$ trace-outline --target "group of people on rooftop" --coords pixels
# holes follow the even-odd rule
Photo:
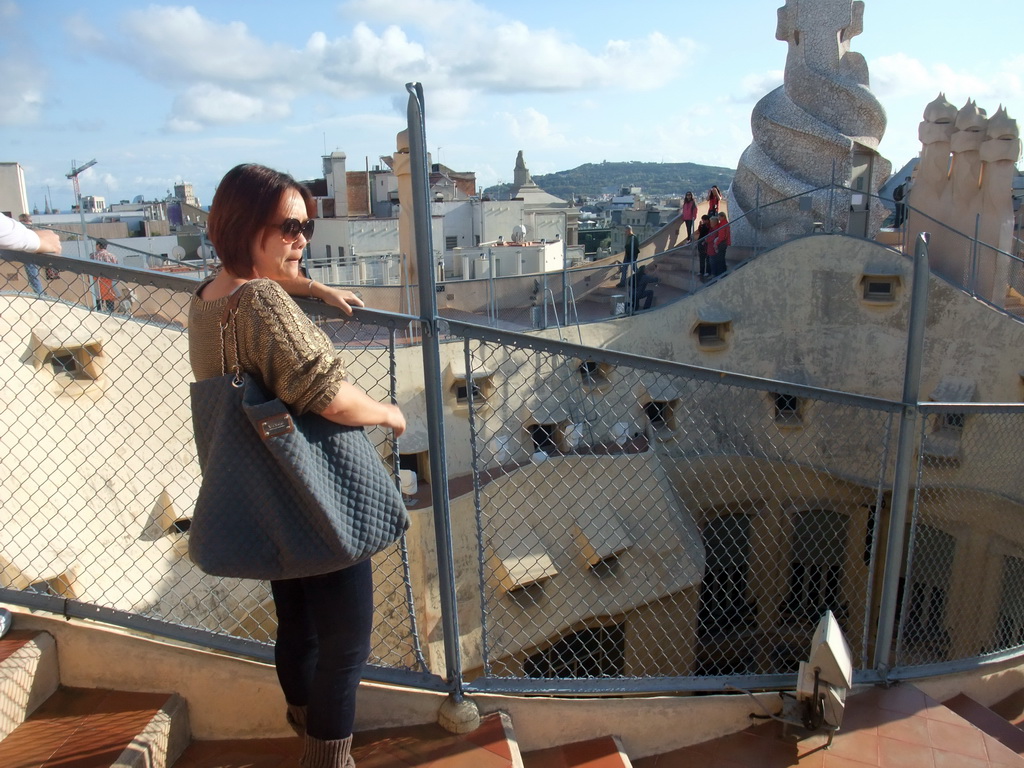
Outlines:
[[[731,244],[731,232],[725,212],[719,210],[722,194],[717,185],[713,185],[707,194],[707,213],[702,216],[696,232],[697,247],[699,262],[699,276],[702,282],[726,272],[725,254],[727,249]],[[680,212],[687,234],[685,242],[694,242],[694,227],[698,213],[698,205],[692,192],[688,191],[684,197]]]
[[[726,212],[718,210],[723,196],[717,185],[713,185],[707,194],[707,213],[701,216],[695,232],[694,227],[698,213],[698,204],[692,191],[686,192],[679,212],[687,233],[685,243],[695,242],[698,255],[699,277],[703,283],[726,272],[726,253],[731,244],[731,230]],[[636,266],[640,250],[639,239],[630,225],[625,230],[625,238],[620,280],[615,287],[628,289],[633,312],[651,308],[654,296],[652,286],[661,281],[650,273],[647,265]]]

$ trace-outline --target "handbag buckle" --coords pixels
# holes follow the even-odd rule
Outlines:
[[[264,440],[290,433],[295,431],[294,423],[290,413],[286,412],[265,418],[259,421],[259,432]]]

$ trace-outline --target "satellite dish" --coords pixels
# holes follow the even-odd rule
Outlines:
[[[511,238],[513,243],[524,243],[526,238],[527,231],[525,226],[521,224],[518,224],[513,227]]]
[[[179,245],[174,245],[171,250],[171,256],[176,260],[182,260],[186,254],[185,248]]]

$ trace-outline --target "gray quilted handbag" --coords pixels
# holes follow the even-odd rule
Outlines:
[[[377,553],[400,538],[410,522],[399,488],[361,428],[338,425],[316,414],[293,415],[281,400],[268,394],[255,379],[239,371],[190,384],[196,445],[203,478],[189,532],[189,556],[204,572],[219,576],[274,580],[319,575],[350,566]],[[225,312],[226,317],[242,291],[237,291]]]

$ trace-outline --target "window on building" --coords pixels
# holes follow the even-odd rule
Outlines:
[[[446,250],[452,250],[458,247],[458,236],[445,236],[445,246]]]
[[[625,624],[614,625],[583,629],[560,639],[548,648],[529,657],[524,664],[523,673],[530,678],[602,678],[623,676],[625,667]]]
[[[831,610],[842,626],[847,616],[847,608],[843,596],[843,583],[845,566],[848,518],[844,514],[830,510],[806,510],[795,515],[791,548],[788,592],[781,607],[783,615],[792,621],[816,623],[825,610]]]
[[[706,556],[706,567],[704,579],[701,585],[698,619],[698,635],[710,635],[740,631],[754,618],[756,611],[755,602],[751,599],[748,589],[751,517],[743,512],[719,516],[708,521],[702,532]]]
[[[590,360],[582,362],[577,368],[582,385],[589,387],[599,387],[609,382],[614,366],[606,363]]]
[[[924,663],[944,660],[950,643],[946,614],[949,590],[956,549],[956,540],[952,535],[933,526],[921,524],[916,528],[911,576],[903,580],[903,595],[900,606],[905,613],[902,647],[906,659],[911,663]]]
[[[418,482],[430,483],[430,463],[428,450],[423,452],[405,453],[399,453],[399,470],[410,470],[416,473]]]
[[[467,406],[472,402],[475,407],[485,403],[494,390],[493,382],[491,376],[475,376],[473,377],[454,377],[450,391],[455,396],[456,404],[462,406]]]
[[[774,420],[777,424],[789,426],[795,426],[802,424],[801,404],[800,399],[795,395],[783,393],[773,393],[772,395],[774,406]]]
[[[961,451],[962,435],[966,425],[966,413],[952,409],[935,411],[932,416],[932,431],[925,436],[922,445],[922,454],[927,465],[938,468],[959,466]],[[963,403],[972,401],[975,393],[975,385],[973,380],[956,377],[943,378],[930,396],[931,401],[938,403]]]
[[[644,411],[652,428],[657,431],[662,430],[675,430],[677,426],[676,412],[679,405],[679,401],[675,399],[670,400],[651,400],[644,405]]]
[[[700,322],[695,327],[694,332],[699,348],[707,350],[715,350],[724,348],[728,340],[728,334],[731,329],[731,323],[727,322]]]
[[[864,301],[875,303],[891,303],[895,301],[900,280],[895,276],[880,276],[873,277],[865,276],[862,280],[862,297]]]
[[[535,452],[542,451],[549,454],[553,454],[559,452],[559,445],[561,441],[561,430],[558,423],[547,423],[545,424],[536,424],[529,427],[530,434]]]

